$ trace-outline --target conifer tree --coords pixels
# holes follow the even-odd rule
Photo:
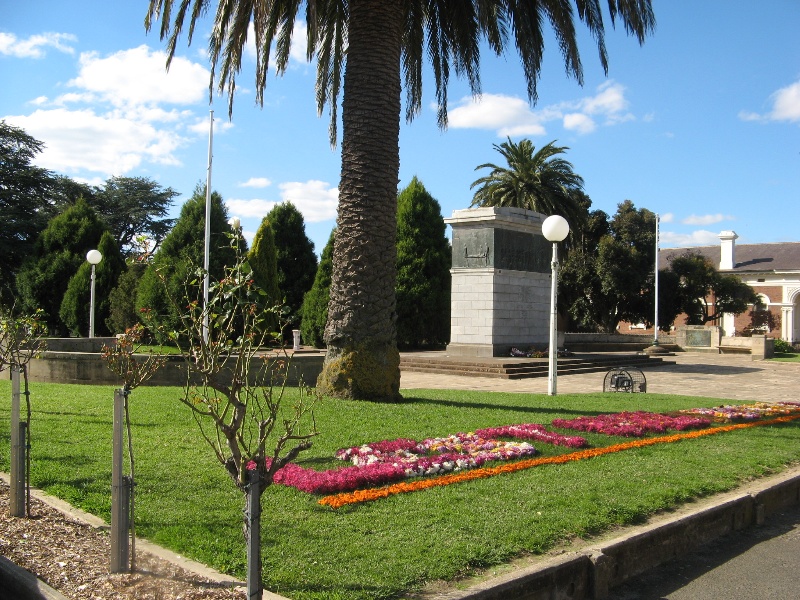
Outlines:
[[[17,286],[22,311],[32,312],[39,308],[43,309],[46,325],[51,335],[66,336],[68,328],[63,322],[59,314],[62,301],[70,281],[86,261],[86,253],[92,249],[96,249],[105,230],[105,226],[93,209],[84,200],[80,199],[57,216],[50,220],[47,226],[39,235],[35,244],[33,254],[23,265],[17,278]]]
[[[423,347],[440,346],[449,341],[450,325],[450,283],[451,251],[439,203],[427,191],[422,183],[415,176],[410,183],[398,196],[397,235],[397,340],[401,347]]]
[[[305,293],[312,287],[317,268],[317,260],[313,243],[306,234],[302,213],[289,201],[276,205],[266,216],[274,236],[277,260],[277,268],[280,293],[287,308],[288,329],[295,327],[300,323],[300,311]]]
[[[323,250],[312,288],[308,291],[304,297],[301,313],[302,318],[301,327],[302,341],[306,344],[319,348],[325,347],[324,338],[324,332],[328,316],[329,290],[331,282],[333,251],[336,229],[331,232],[328,242]]]
[[[274,235],[266,216],[262,221],[254,237],[252,246],[246,258],[252,269],[252,277],[255,282],[266,294],[266,305],[271,307],[282,302],[278,281],[277,260]],[[278,326],[277,314],[270,313],[263,324],[270,331],[276,331]]]
[[[110,313],[110,295],[125,267],[124,261],[117,243],[110,231],[105,231],[96,248],[102,255],[102,261],[95,266],[95,294],[94,311],[95,319],[94,334],[101,337],[115,332],[109,331],[106,321]],[[82,337],[88,336],[89,332],[91,303],[91,264],[84,260],[76,273],[69,281],[67,289],[60,306],[59,316],[71,335]]]
[[[180,326],[179,313],[185,309],[187,304],[202,299],[187,296],[185,284],[195,278],[202,277],[201,269],[204,263],[205,208],[206,196],[204,186],[197,186],[193,195],[183,206],[175,226],[165,238],[139,282],[136,303],[137,311],[147,310],[161,330],[176,331]],[[235,264],[235,252],[225,234],[233,233],[228,222],[228,213],[219,194],[214,191],[211,195],[211,215],[209,265],[210,278],[216,281],[224,277],[224,267]]]

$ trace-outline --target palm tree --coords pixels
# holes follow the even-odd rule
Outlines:
[[[396,227],[401,78],[405,79],[407,119],[413,119],[422,106],[422,69],[428,55],[434,72],[439,124],[447,126],[447,91],[451,69],[468,80],[473,94],[480,94],[480,44],[484,41],[499,56],[513,43],[521,57],[530,101],[535,103],[544,47],[545,22],[552,24],[569,74],[582,84],[583,70],[576,41],[575,10],[595,38],[603,70],[608,71],[601,0],[561,0],[299,0],[219,0],[209,44],[212,86],[228,93],[230,112],[249,28],[252,23],[257,53],[256,78],[257,99],[262,102],[270,55],[274,44],[277,73],[282,73],[288,64],[292,30],[301,8],[306,7],[308,58],[317,57],[317,100],[320,113],[327,105],[331,115],[331,141],[336,142],[337,108],[343,80],[342,125],[342,159],[337,228],[326,340],[328,349],[324,370],[316,385],[321,392],[342,397],[392,399],[399,396],[399,360],[395,333]],[[145,23],[148,30],[159,18],[161,39],[168,38],[168,55],[173,56],[185,22],[189,22],[189,44],[198,19],[206,13],[213,0],[151,0]],[[612,24],[618,20],[642,43],[655,24],[651,0],[623,1],[607,0]]]
[[[570,223],[572,231],[582,221],[585,211],[578,202],[575,192],[583,190],[583,179],[573,171],[572,164],[559,156],[569,148],[556,146],[554,140],[537,151],[529,139],[523,139],[517,145],[508,138],[508,142],[492,145],[506,160],[508,168],[489,163],[479,165],[476,170],[489,168],[492,172],[472,183],[471,188],[477,188],[471,206],[517,207],[549,215],[556,214],[564,216]]]

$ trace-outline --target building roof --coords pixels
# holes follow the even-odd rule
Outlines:
[[[800,242],[786,242],[782,243],[750,244],[735,244],[735,264],[733,269],[724,271],[737,273],[754,272],[800,271]],[[688,253],[699,254],[711,261],[715,268],[719,269],[721,254],[720,245],[711,246],[680,248],[659,249],[659,268],[667,268],[670,258]]]

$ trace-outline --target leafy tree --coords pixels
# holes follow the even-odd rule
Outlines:
[[[165,331],[176,331],[181,325],[180,316],[189,302],[202,300],[189,294],[184,283],[195,278],[204,279],[200,271],[204,263],[205,215],[206,194],[204,186],[197,186],[193,195],[183,206],[175,226],[165,238],[139,282],[136,300],[137,311],[148,310],[154,323]],[[223,277],[225,266],[234,264],[235,256],[225,234],[231,234],[227,211],[219,194],[214,191],[211,195],[211,233],[209,259],[209,277],[219,280]]]
[[[573,320],[577,329],[587,331],[614,332],[620,321],[653,323],[653,273],[655,258],[655,214],[646,209],[637,209],[629,199],[618,205],[618,211],[610,221],[603,211],[590,212],[585,226],[570,235],[572,247],[560,271],[559,298],[561,307]],[[662,310],[660,306],[659,323],[671,323],[675,315],[662,319]]]
[[[140,323],[135,304],[139,282],[147,267],[145,262],[128,262],[125,271],[121,273],[116,285],[109,294],[109,315],[106,321],[106,326],[111,333],[122,333]]]
[[[121,273],[125,270],[125,264],[116,242],[109,231],[104,231],[96,249],[102,254],[102,260],[95,268],[95,334],[102,336],[115,333],[108,328],[106,321],[110,313],[110,295],[117,283]],[[74,276],[70,279],[59,310],[59,316],[71,335],[85,338],[89,333],[89,318],[91,294],[91,265],[85,260]]]
[[[563,216],[569,221],[571,229],[577,228],[581,223],[584,212],[573,192],[583,190],[583,179],[573,171],[573,164],[560,157],[568,148],[556,146],[554,140],[536,151],[530,140],[524,138],[516,145],[509,137],[507,142],[492,145],[504,158],[508,166],[502,167],[492,163],[480,164],[475,170],[490,168],[490,173],[472,183],[471,188],[477,188],[471,206],[501,206],[522,208],[549,215],[558,214]]]
[[[266,295],[267,306],[279,305],[281,301],[277,264],[277,258],[274,235],[267,218],[264,217],[254,237],[252,247],[247,256],[247,260],[251,267],[253,280]],[[270,331],[275,331],[278,325],[278,318],[273,312],[266,316],[263,324]]]
[[[398,344],[407,347],[439,346],[448,343],[450,331],[450,271],[452,254],[439,204],[415,176],[407,187],[398,195],[397,270],[397,284]]]
[[[274,474],[312,446],[312,438],[317,435],[311,391],[300,382],[297,396],[288,401],[284,396],[291,371],[291,359],[286,355],[274,358],[258,357],[261,347],[270,341],[270,335],[262,321],[273,308],[262,303],[266,296],[253,280],[251,268],[244,256],[236,231],[228,248],[234,255],[234,261],[224,268],[223,277],[210,285],[208,305],[190,304],[180,315],[180,326],[168,335],[179,345],[188,375],[180,401],[188,408],[215,457],[231,478],[236,487],[246,495],[243,528],[247,544],[247,598],[261,598],[263,589],[260,534],[261,497],[273,480]],[[195,297],[201,292],[197,282],[186,280],[186,289],[195,288],[189,295]],[[171,299],[173,304],[182,303],[181,297]],[[204,333],[206,321],[209,325],[207,339]]]
[[[304,297],[301,313],[301,332],[303,341],[307,344],[319,348],[325,348],[324,332],[328,317],[329,292],[332,272],[332,258],[336,229],[331,232],[328,242],[323,250],[312,287]]]
[[[312,241],[307,237],[302,213],[290,202],[283,202],[278,204],[267,214],[266,219],[273,233],[276,252],[276,260],[279,290],[287,309],[287,325],[285,335],[289,335],[289,329],[300,324],[300,313],[305,293],[312,288],[317,267],[317,259]]]
[[[106,228],[94,210],[81,198],[76,204],[66,209],[63,213],[52,219],[38,237],[31,258],[23,265],[17,278],[17,286],[22,309],[31,312],[39,308],[44,309],[44,319],[49,331],[53,334],[64,336],[67,332],[67,328],[59,316],[61,303],[70,281],[82,265],[86,263],[86,253],[92,249],[96,249]]]
[[[50,200],[56,185],[56,179],[50,171],[33,165],[33,160],[44,149],[44,144],[20,129],[0,120],[0,290],[8,296],[13,289],[15,277],[26,257],[31,255],[37,236],[44,228],[51,215],[49,211]]]
[[[719,273],[708,259],[697,253],[688,252],[670,259],[670,269],[679,281],[677,292],[681,312],[685,313],[688,325],[700,325],[719,319],[724,313],[741,314],[754,305],[761,305],[761,300],[757,293],[749,286],[741,281],[737,276]]]
[[[104,187],[96,191],[92,203],[98,212],[106,222],[118,241],[120,248],[128,255],[135,246],[134,241],[137,236],[144,235],[153,240],[157,247],[174,224],[174,219],[165,218],[168,214],[173,201],[179,194],[171,188],[162,188],[156,181],[143,177],[112,177],[106,181]]]
[[[552,25],[568,74],[583,82],[583,71],[578,48],[573,3],[562,0],[508,3],[475,0],[444,3],[431,0],[371,0],[280,2],[219,1],[209,42],[210,85],[228,93],[230,113],[247,40],[254,39],[256,51],[255,98],[261,103],[274,43],[276,72],[283,73],[289,64],[291,37],[300,8],[306,7],[308,59],[317,54],[317,109],[331,108],[331,141],[336,139],[339,97],[342,91],[342,160],[337,227],[326,339],[328,346],[325,365],[316,387],[322,393],[341,397],[392,399],[399,397],[399,355],[396,345],[395,317],[397,184],[399,171],[399,124],[401,113],[401,80],[404,76],[407,97],[406,116],[410,121],[422,107],[422,74],[426,55],[433,65],[439,126],[446,127],[450,70],[466,78],[474,95],[480,93],[480,50],[483,40],[499,56],[514,44],[522,61],[530,100],[535,103],[544,47],[545,23]],[[160,36],[168,39],[168,53],[171,60],[189,14],[189,44],[196,24],[212,4],[211,0],[150,0],[145,24],[148,29],[161,18]],[[619,22],[642,43],[655,24],[651,1],[623,2],[608,0],[611,23]],[[604,23],[600,0],[576,0],[577,15],[587,26],[597,45],[603,70],[608,71]]]

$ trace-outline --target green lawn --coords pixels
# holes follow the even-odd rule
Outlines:
[[[744,480],[780,470],[800,459],[800,422],[761,427],[617,453],[585,461],[537,468],[517,473],[408,494],[334,510],[319,505],[316,497],[276,484],[264,494],[263,533],[264,576],[267,588],[295,600],[396,598],[430,580],[459,578],[475,568],[495,565],[527,553],[541,553],[574,536],[589,536],[617,525],[640,522],[650,514],[705,495],[731,489]],[[241,523],[243,499],[204,443],[176,388],[138,388],[131,397],[137,465],[136,534],[228,573],[244,578],[245,552]],[[504,424],[532,422],[547,424],[555,418],[641,409],[659,411],[720,404],[720,400],[650,394],[618,395],[589,394],[556,396],[414,389],[397,405],[324,399],[315,410],[320,434],[299,462],[317,468],[333,467],[332,453],[339,448],[376,440],[409,437],[419,439]],[[110,519],[112,386],[32,384],[33,484],[103,518]],[[0,400],[0,469],[8,470],[9,423],[9,400]],[[591,445],[606,446],[626,439],[588,434]],[[536,447],[545,455],[571,451],[536,442]],[[0,381],[0,399],[10,399],[10,383]]]
[[[800,353],[790,352],[784,352],[786,353],[779,352],[775,352],[774,356],[770,360],[782,362],[800,362]]]

